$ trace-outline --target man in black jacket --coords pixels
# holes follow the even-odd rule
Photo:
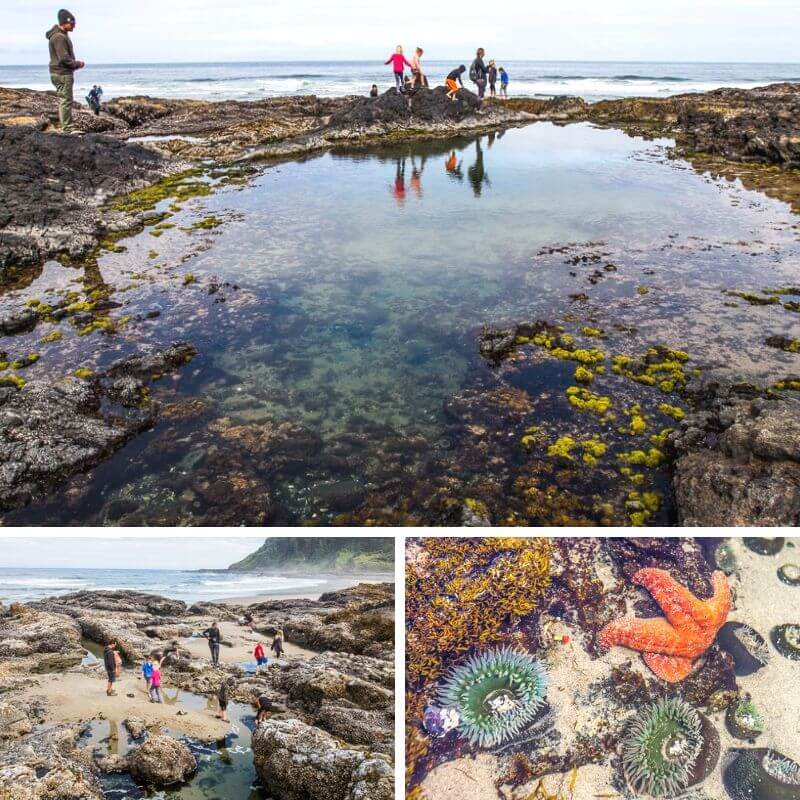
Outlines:
[[[49,51],[50,57],[49,66],[51,81],[59,98],[59,114],[62,130],[66,133],[73,132],[72,108],[73,98],[74,72],[86,66],[83,61],[76,60],[69,33],[75,29],[76,23],[75,16],[65,9],[58,11],[58,24],[45,33],[49,43]]]
[[[483,59],[485,52],[483,48],[478,48],[476,52],[476,57],[472,63],[470,71],[470,77],[476,85],[478,90],[478,97],[482,100],[484,96],[486,85],[488,71]]]
[[[210,653],[213,666],[219,666],[219,657],[220,649],[221,633],[217,622],[213,622],[211,627],[203,631],[202,635],[208,638]]]

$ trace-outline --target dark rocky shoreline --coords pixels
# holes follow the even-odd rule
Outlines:
[[[394,597],[392,584],[360,584],[350,589],[324,594],[317,600],[269,601],[246,606],[199,603],[194,605],[133,591],[84,591],[23,605],[0,606],[0,744],[4,765],[15,765],[0,772],[0,799],[64,797],[99,800],[103,795],[99,780],[108,772],[128,773],[145,788],[174,785],[189,781],[198,765],[183,741],[163,733],[152,720],[130,717],[124,722],[132,746],[125,756],[94,754],[81,738],[89,723],[62,722],[48,699],[49,674],[36,678],[41,672],[94,677],[99,697],[104,685],[102,664],[81,664],[86,640],[101,645],[115,638],[126,665],[138,665],[149,652],[164,654],[164,685],[200,695],[214,696],[224,680],[230,682],[231,700],[252,706],[266,692],[276,710],[254,732],[252,742],[255,771],[276,800],[390,800],[394,795]],[[282,626],[287,642],[317,651],[316,655],[273,662],[267,670],[254,674],[231,662],[213,669],[207,659],[193,655],[182,645],[193,632],[204,629],[214,619],[268,637]],[[14,700],[23,686],[36,698],[24,705]],[[96,717],[88,697],[84,720]]]

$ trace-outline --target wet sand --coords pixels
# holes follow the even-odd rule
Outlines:
[[[211,699],[206,710],[196,710],[197,702],[183,702],[191,695],[162,685],[163,704],[150,703],[143,678],[131,670],[124,670],[115,685],[116,696],[106,696],[106,677],[102,666],[98,665],[93,675],[76,672],[42,675],[17,698],[24,702],[44,698],[48,706],[48,722],[85,722],[100,718],[119,723],[130,717],[139,717],[148,725],[161,725],[175,732],[205,741],[217,740],[226,734],[230,726],[215,717],[216,705]]]
[[[254,660],[253,651],[259,641],[263,642],[267,657],[272,658],[274,654],[270,650],[272,637],[259,634],[247,626],[241,626],[234,622],[222,621],[219,625],[224,641],[230,642],[231,647],[223,643],[220,648],[220,663],[225,664],[241,663]],[[182,648],[190,652],[193,656],[210,660],[210,653],[207,639],[198,636],[179,640]],[[316,653],[288,642],[284,642],[285,657],[289,659],[305,659],[313,657]],[[202,629],[208,626],[204,624]]]

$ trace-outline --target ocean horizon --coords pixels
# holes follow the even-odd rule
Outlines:
[[[188,603],[259,595],[282,595],[296,591],[300,595],[328,590],[335,579],[341,581],[345,576],[336,576],[326,573],[313,574],[306,577],[293,574],[229,573],[219,570],[37,568],[0,568],[0,603],[29,602],[84,590],[107,591],[137,591],[184,601]]]
[[[380,61],[357,61],[305,60],[301,61],[188,62],[91,64],[76,74],[75,96],[78,100],[95,84],[103,86],[105,100],[120,96],[141,95],[202,100],[255,100],[266,97],[301,95],[337,96],[367,93],[374,82],[382,92],[393,84],[391,69]],[[592,101],[640,96],[655,97],[725,88],[749,89],[775,82],[800,82],[800,63],[617,61],[550,61],[503,59],[501,54],[488,53],[510,76],[509,96],[543,97],[574,95]],[[0,65],[0,85],[9,88],[24,88],[45,91],[52,91],[45,59],[39,65]],[[470,54],[466,53],[461,59],[423,61],[432,86],[442,83],[445,74],[460,63],[469,64]]]

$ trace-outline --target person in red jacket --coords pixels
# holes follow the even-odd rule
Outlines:
[[[262,642],[258,642],[254,650],[254,656],[257,665],[256,669],[258,670],[261,666],[265,666],[268,662],[268,658],[266,656],[264,646]]]
[[[407,60],[403,54],[403,49],[401,45],[397,45],[395,52],[383,63],[387,64],[392,63],[393,70],[396,83],[396,94],[402,94],[404,90],[404,70],[405,66],[412,67],[412,64]]]

